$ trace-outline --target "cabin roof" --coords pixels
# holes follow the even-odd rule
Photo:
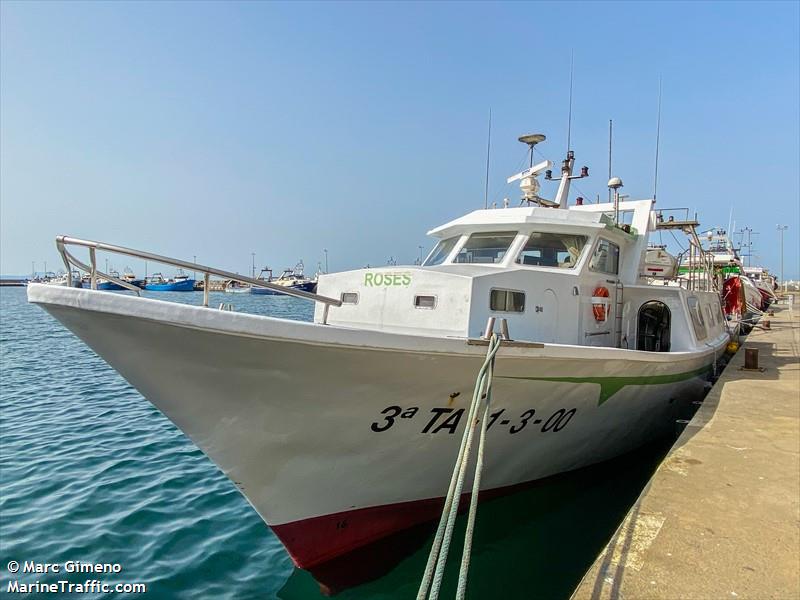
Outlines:
[[[519,227],[533,224],[571,226],[595,228],[604,228],[612,222],[601,212],[575,211],[541,207],[521,207],[516,208],[481,209],[477,210],[430,230],[427,234],[437,237],[444,237],[455,234],[460,234],[470,231],[479,231],[499,227]]]

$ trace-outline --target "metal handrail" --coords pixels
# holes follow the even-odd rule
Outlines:
[[[71,254],[64,246],[57,243],[58,248],[61,253],[70,272],[67,276],[68,285],[72,287],[72,275],[69,263],[90,273],[93,271],[99,278],[109,280],[130,290],[135,292],[140,296],[141,289],[123,280],[104,273],[90,266],[86,265]],[[92,289],[97,289],[97,276],[92,281]]]
[[[98,271],[96,263],[96,251],[100,250],[170,265],[188,270],[202,272],[204,276],[204,299],[203,306],[208,306],[209,296],[209,279],[212,275],[272,290],[278,293],[323,303],[324,307],[323,323],[327,323],[327,314],[330,306],[342,306],[341,300],[317,294],[293,289],[208,266],[121,246],[61,235],[56,237],[56,245],[67,268],[68,284],[72,285],[71,265],[90,273],[92,289],[96,289],[98,278],[111,281],[138,293],[139,288],[112,276]],[[75,258],[66,248],[67,244],[89,248],[90,266]]]

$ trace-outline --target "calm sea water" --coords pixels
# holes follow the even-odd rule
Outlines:
[[[19,582],[100,579],[109,582],[143,582],[148,586],[147,598],[306,599],[325,597],[310,573],[295,568],[280,543],[236,489],[180,431],[87,347],[42,310],[27,303],[24,288],[3,288],[0,294],[0,586],[5,592],[10,576],[5,567],[9,560],[60,563],[75,561],[122,564],[123,572],[117,575],[18,575]],[[672,442],[663,440],[623,458],[553,480],[548,484],[480,505],[468,594],[472,598],[568,598],[580,578],[606,543]],[[433,534],[430,527],[397,556],[383,562],[384,576],[342,591],[336,598],[414,598]],[[312,304],[287,297],[212,294],[212,304],[232,302],[236,310],[310,321]],[[461,547],[454,543],[442,597],[453,596]],[[198,293],[151,293],[153,297],[200,304]],[[342,568],[355,573],[363,570],[360,558]]]

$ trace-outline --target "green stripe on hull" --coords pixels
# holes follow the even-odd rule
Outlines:
[[[734,266],[713,267],[724,275],[735,274],[740,274],[742,273],[741,269],[737,266],[733,265]],[[700,274],[704,273],[704,270],[695,268],[690,270],[688,267],[679,267],[678,273],[683,275],[691,273]]]
[[[674,374],[630,377],[534,377],[496,376],[494,377],[505,379],[519,379],[537,381],[545,381],[575,383],[593,383],[600,386],[600,392],[598,400],[598,406],[603,404],[608,399],[626,386],[632,386],[655,385],[680,382],[705,374],[711,370],[711,364],[688,372]]]

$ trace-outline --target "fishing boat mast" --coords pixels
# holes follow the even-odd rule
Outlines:
[[[546,181],[553,181],[552,170],[553,163],[548,159],[534,165],[533,163],[535,146],[545,140],[546,136],[542,134],[529,134],[518,137],[519,141],[529,146],[530,157],[529,162],[529,168],[508,178],[507,184],[519,180],[522,193],[522,202],[535,203],[543,207],[567,209],[569,190],[571,180],[584,178],[589,176],[587,165],[582,167],[579,175],[573,175],[574,159],[574,154],[573,150],[568,150],[566,158],[562,161],[560,181],[555,200],[551,201],[543,198],[538,195],[540,188],[537,176],[544,171]]]

